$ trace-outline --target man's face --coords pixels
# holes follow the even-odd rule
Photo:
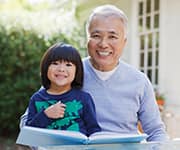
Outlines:
[[[120,19],[116,16],[112,15],[111,16],[107,16],[97,15],[98,16],[94,16],[90,24],[89,29],[88,41],[87,42],[88,52],[91,57],[91,61],[93,66],[97,69],[103,71],[109,71],[113,69],[118,63],[119,59],[122,54],[122,52],[126,42],[125,31],[123,24]]]

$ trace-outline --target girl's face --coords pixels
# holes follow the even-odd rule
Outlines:
[[[76,66],[73,63],[65,61],[55,61],[51,63],[48,68],[47,76],[51,83],[50,84],[50,88],[48,90],[49,92],[58,93],[63,93],[71,89],[71,84],[73,81],[75,77],[76,70]]]

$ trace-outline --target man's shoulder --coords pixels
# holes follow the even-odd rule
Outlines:
[[[121,60],[120,63],[119,67],[120,65],[119,69],[121,73],[124,72],[124,74],[128,75],[129,76],[133,76],[138,78],[145,79],[147,78],[145,73],[141,72],[139,69],[132,65],[127,63],[126,62]]]
[[[89,61],[90,57],[89,56],[82,58],[82,60],[83,64],[87,63]]]
[[[90,60],[90,56],[86,56],[88,57],[85,57],[82,59],[84,70],[85,75],[86,73],[90,71],[88,71],[91,67]]]
[[[121,59],[119,63],[120,63],[119,67],[120,65],[120,68],[124,69],[128,71],[128,70],[131,71],[138,73],[142,74],[140,73],[142,73],[139,69],[132,65],[122,60]]]

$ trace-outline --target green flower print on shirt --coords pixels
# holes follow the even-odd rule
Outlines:
[[[66,128],[66,130],[69,130],[80,131],[79,126],[79,125],[75,120],[78,118],[80,118],[79,111],[83,106],[81,102],[77,100],[71,100],[73,101],[69,101],[63,104],[65,104],[66,105],[65,114],[63,118],[57,119],[51,123],[51,124],[47,126],[47,128],[52,129],[62,129]],[[36,108],[38,112],[49,107],[51,105],[57,103],[57,101],[55,100],[49,100],[48,102],[46,101],[37,102],[35,103],[36,107]]]
[[[82,107],[82,105],[80,101],[74,100],[72,101],[70,101],[64,104],[66,104],[65,116],[67,114],[69,116],[73,116],[73,112],[76,116],[78,116],[78,112]]]
[[[48,101],[36,101],[35,104],[37,112],[39,112],[44,109],[48,108],[49,106],[54,104],[57,103],[57,100],[50,100]]]

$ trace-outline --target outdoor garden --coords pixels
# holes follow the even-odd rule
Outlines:
[[[9,1],[2,1],[0,5],[0,69],[1,67],[0,76],[0,111],[1,109],[0,118],[1,125],[0,132],[0,150],[28,150],[28,147],[20,147],[15,144],[16,139],[19,132],[19,123],[21,115],[24,113],[30,98],[33,92],[40,88],[41,84],[39,70],[40,59],[47,48],[56,42],[64,42],[72,44],[79,50],[83,57],[85,54],[85,49],[80,45],[84,45],[84,32],[80,32],[80,28],[77,28],[77,23],[75,19],[75,1],[70,1],[68,2],[62,1],[53,4],[47,2],[35,4],[29,3],[25,0],[13,0]]]

